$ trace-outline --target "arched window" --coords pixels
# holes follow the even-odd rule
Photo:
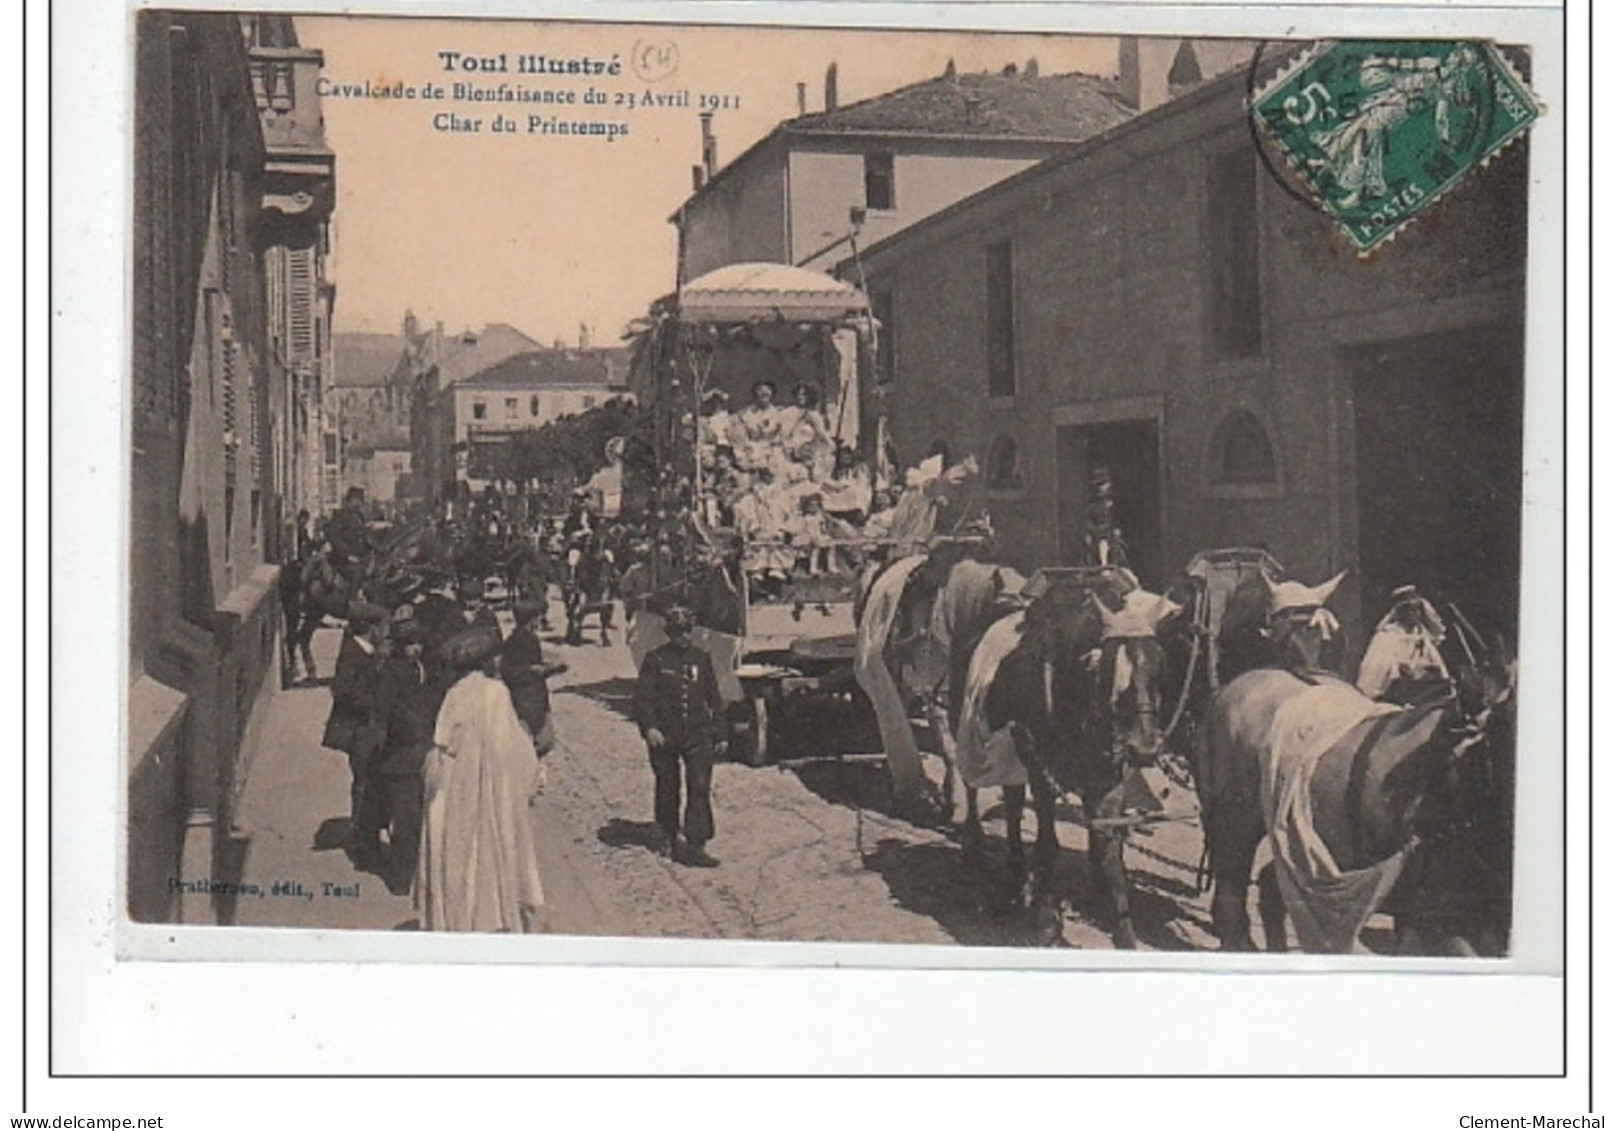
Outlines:
[[[1266,429],[1256,415],[1246,410],[1235,410],[1225,417],[1217,430],[1213,453],[1213,485],[1276,485],[1278,480],[1277,465],[1274,450]]]
[[[1021,489],[1025,484],[1019,467],[1017,444],[1012,436],[1000,435],[993,440],[988,449],[985,472],[985,484],[988,489],[1004,491]]]

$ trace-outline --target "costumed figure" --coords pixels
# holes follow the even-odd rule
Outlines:
[[[779,408],[774,403],[776,388],[773,381],[765,379],[754,383],[752,390],[752,402],[735,415],[732,439],[740,466],[750,471],[768,467],[779,445],[783,424]]]
[[[1369,642],[1359,669],[1357,686],[1367,697],[1406,703],[1420,701],[1426,693],[1444,691],[1449,684],[1449,674],[1439,648],[1445,638],[1445,625],[1433,606],[1410,584],[1392,591],[1392,607],[1378,624]]]
[[[807,469],[807,478],[816,481],[827,478],[832,470],[835,450],[824,415],[819,408],[819,392],[815,386],[804,382],[796,386],[793,393],[794,404],[780,413],[783,450],[787,458]]]
[[[467,629],[444,645],[444,660],[461,674],[445,696],[436,721],[433,747],[425,756],[423,770],[425,809],[415,896],[423,930],[531,933],[543,930],[544,895],[531,831],[529,804],[539,783],[534,743],[517,714],[506,684],[496,676],[502,641],[497,629],[479,627]]]

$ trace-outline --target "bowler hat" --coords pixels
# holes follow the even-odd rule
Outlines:
[[[471,627],[456,634],[441,646],[440,653],[445,662],[456,668],[466,670],[477,667],[499,652],[502,646],[502,635],[496,626],[489,625]]]
[[[425,634],[421,625],[412,618],[395,621],[391,630],[392,638],[401,645],[424,643]]]
[[[347,618],[350,623],[355,626],[365,626],[384,622],[388,620],[390,614],[386,608],[366,601],[354,601],[349,606]]]

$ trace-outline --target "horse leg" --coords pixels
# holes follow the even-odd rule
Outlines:
[[[601,640],[602,646],[609,647],[611,643],[611,633],[613,626],[613,609],[609,601],[602,607],[601,618]]]
[[[978,790],[964,786],[965,812],[959,832],[961,846],[967,862],[973,864],[979,862],[984,844],[984,835],[981,827],[979,813]]]
[[[1039,945],[1052,946],[1063,936],[1063,923],[1054,881],[1059,847],[1055,827],[1055,815],[1058,796],[1046,774],[1034,773],[1032,777],[1032,791],[1038,826],[1035,844],[1032,889],[1032,905],[1036,933],[1035,940]]]
[[[1259,820],[1235,822],[1231,808],[1220,806],[1208,811],[1204,834],[1213,882],[1211,907],[1212,933],[1220,940],[1220,949],[1241,952],[1255,951],[1247,900],[1253,863],[1265,829]]]
[[[1258,894],[1258,907],[1263,926],[1267,951],[1277,953],[1287,952],[1286,912],[1282,894],[1278,884],[1275,866],[1271,862],[1264,866],[1257,878]]]
[[[1027,874],[1022,837],[1022,822],[1026,799],[1026,787],[1022,785],[1008,785],[1001,788],[1001,797],[1005,815],[1007,862],[1010,879],[1015,891],[1022,893],[1026,882]],[[971,807],[974,811],[976,790],[970,792]],[[971,820],[977,820],[973,813]]]
[[[1090,830],[1090,852],[1097,857],[1099,870],[1109,895],[1112,914],[1112,940],[1117,949],[1137,949],[1138,941],[1131,917],[1130,904],[1130,884],[1126,873],[1123,851],[1125,837],[1119,832]]]
[[[1090,869],[1096,872],[1108,901],[1111,914],[1113,944],[1120,949],[1137,949],[1138,942],[1131,918],[1130,901],[1130,885],[1126,871],[1124,855],[1125,831],[1112,828],[1098,828],[1090,821],[1088,833]],[[1119,785],[1105,794],[1096,805],[1085,807],[1091,816],[1102,820],[1113,819],[1121,815],[1124,793]]]

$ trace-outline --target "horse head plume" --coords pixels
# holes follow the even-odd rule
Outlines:
[[[1347,571],[1343,570],[1332,578],[1318,585],[1310,587],[1295,581],[1275,582],[1265,569],[1260,572],[1269,591],[1269,613],[1278,613],[1294,609],[1321,608],[1325,606],[1345,577]]]
[[[1154,637],[1161,622],[1181,611],[1182,606],[1166,597],[1150,593],[1142,589],[1135,589],[1124,595],[1121,609],[1113,612],[1090,591],[1088,598],[1100,620],[1103,639],[1130,637]]]

